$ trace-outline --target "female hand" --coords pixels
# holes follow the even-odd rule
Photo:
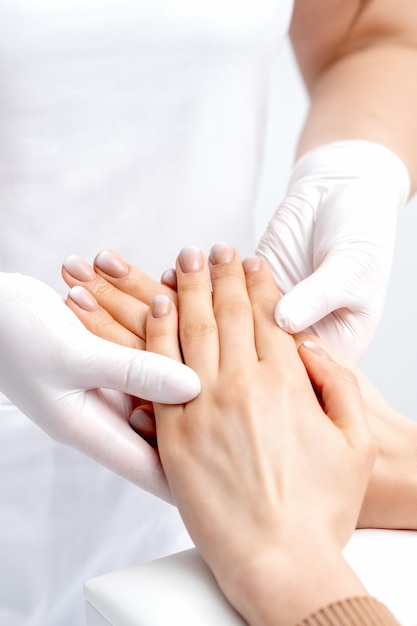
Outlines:
[[[417,490],[417,423],[402,416],[389,406],[380,393],[360,369],[331,346],[313,335],[298,332],[294,337],[298,347],[304,340],[313,341],[323,347],[337,363],[352,371],[358,381],[369,425],[378,447],[378,453],[359,518],[357,527],[417,529],[417,510],[415,506]],[[70,286],[78,285],[73,295],[78,299],[80,291],[88,299],[88,291],[96,297],[91,299],[94,306],[85,308],[85,299],[78,300],[78,305],[70,297],[67,301],[74,311],[90,330],[102,337],[127,345],[143,347],[145,343],[145,324],[148,306],[156,294],[163,293],[171,298],[173,302],[177,302],[177,295],[174,289],[168,289],[145,275],[137,268],[115,253],[105,252],[98,255],[93,269],[85,270],[90,280],[77,280],[64,269],[63,274]],[[137,403],[129,421],[135,430],[155,446],[156,432],[152,407],[148,404]],[[168,276],[164,275],[164,282],[176,288],[175,272],[170,271]],[[78,264],[85,268],[85,261],[77,260]],[[278,296],[277,288],[273,284],[273,289]],[[132,330],[126,330],[125,324]]]
[[[202,382],[201,396],[185,405],[171,406],[155,404],[159,453],[175,500],[190,533],[229,600],[250,624],[272,623],[291,624],[326,603],[365,591],[341,557],[341,550],[354,529],[375,457],[375,448],[370,435],[355,377],[324,354],[303,345],[298,353],[293,338],[274,325],[273,310],[279,292],[265,263],[256,257],[245,262],[245,273],[235,251],[224,245],[213,247],[208,268],[202,253],[194,249],[183,249],[177,263],[179,310],[179,332],[183,358],[198,374]],[[164,296],[154,299],[147,325],[147,349],[181,360],[175,307],[170,299]],[[302,569],[315,563],[316,578],[312,588],[294,603]],[[337,575],[329,580],[329,570]]]

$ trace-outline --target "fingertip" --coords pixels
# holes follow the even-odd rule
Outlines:
[[[164,369],[160,371],[161,375],[160,384],[160,393],[152,399],[161,404],[182,404],[190,401],[196,398],[201,392],[201,382],[197,373],[188,366],[177,361],[171,356],[170,360],[164,362]]]
[[[128,262],[119,254],[111,250],[103,250],[95,257],[93,266],[105,274],[114,278],[123,278],[127,276],[130,270]]]
[[[76,285],[69,290],[68,296],[75,305],[84,311],[89,312],[94,312],[100,309],[98,302],[90,292],[80,285]]]
[[[281,311],[280,303],[278,302],[275,307],[274,312],[274,319],[276,323],[280,328],[286,332],[295,332],[297,331],[293,331],[292,327],[291,322],[288,318],[283,315]]]
[[[152,440],[152,443],[156,438],[156,433],[155,418],[154,413],[141,407],[139,407],[130,414],[129,419],[129,423],[133,430],[141,436],[146,440]]]
[[[158,353],[162,355],[168,356],[177,361],[181,361],[181,355],[178,340],[178,318],[175,305],[165,293],[160,295],[155,296],[149,309],[146,327],[146,347],[147,351]]]
[[[308,327],[309,325],[306,320],[301,321],[296,319],[292,314],[288,307],[283,307],[283,301],[281,298],[277,303],[274,309],[274,319],[277,325],[284,331],[288,333],[293,334],[301,331]]]
[[[310,340],[304,340],[299,347],[299,350],[306,349],[310,352],[321,358],[333,361],[333,360],[329,353],[316,343]]]
[[[179,393],[181,394],[181,401],[186,402],[190,401],[194,399],[200,394],[201,390],[201,381],[197,373],[192,369],[188,366],[179,364],[185,371],[184,377],[181,377],[181,381],[185,387],[179,389]]]
[[[246,276],[252,273],[257,272],[263,267],[263,260],[258,256],[254,255],[246,258],[242,261],[243,268]]]
[[[153,317],[157,319],[167,316],[171,311],[172,307],[172,303],[170,299],[165,295],[159,295],[154,297],[150,308],[150,312]]]
[[[72,254],[67,256],[62,265],[62,274],[66,282],[71,281],[90,282],[96,279],[96,273],[89,263],[77,255]]]
[[[162,274],[161,279],[161,283],[175,291],[177,290],[177,274],[175,268],[169,268]]]

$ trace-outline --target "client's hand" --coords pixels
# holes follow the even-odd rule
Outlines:
[[[143,350],[145,346],[145,331],[147,312],[154,296],[158,294],[165,294],[176,304],[177,298],[176,291],[157,282],[129,263],[122,257],[113,251],[105,250],[98,254],[94,261],[94,269],[83,259],[74,255],[68,256],[62,267],[62,277],[71,288],[66,303],[87,329],[99,337],[124,346]],[[129,422],[133,429],[156,449],[156,432],[152,404],[137,398],[133,398]]]
[[[294,336],[298,346],[305,340],[311,340],[319,344],[330,353],[334,360],[353,371],[358,381],[365,407],[367,418],[378,447],[378,454],[359,519],[357,527],[396,528],[417,529],[417,423],[402,416],[389,406],[380,393],[361,370],[317,337],[301,333]],[[81,260],[77,260],[76,273],[86,280],[77,279],[64,270],[63,275],[70,287],[78,286],[69,293],[77,299],[77,303],[70,296],[68,304],[90,330],[102,337],[125,345],[143,347],[145,335],[145,321],[149,303],[156,294],[165,293],[176,303],[176,293],[146,276],[115,253],[105,252],[99,254],[95,261],[95,272]],[[156,435],[153,417],[148,405],[145,411],[139,409],[134,412],[129,420],[132,426],[146,438],[154,441]],[[74,261],[67,266],[74,269]]]
[[[353,532],[376,454],[355,377],[315,346],[300,348],[299,354],[292,337],[274,325],[273,312],[279,293],[266,263],[255,257],[245,261],[245,273],[236,252],[223,244],[212,249],[208,270],[203,254],[194,249],[183,249],[177,263],[179,310],[179,333],[184,361],[199,374],[202,384],[201,396],[185,405],[171,406],[155,404],[159,453],[174,497],[190,533],[229,600],[249,624],[293,624],[318,608],[347,596],[367,593],[342,557],[341,550]],[[147,325],[147,349],[181,360],[175,306],[165,295],[154,299]],[[312,579],[300,594],[300,581],[314,568]]]

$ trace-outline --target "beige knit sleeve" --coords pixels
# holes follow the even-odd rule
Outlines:
[[[301,622],[296,626],[399,626],[399,622],[394,617],[387,607],[371,596],[349,598],[335,603],[321,609]]]

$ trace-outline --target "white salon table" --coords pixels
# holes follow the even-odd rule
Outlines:
[[[117,571],[92,579],[85,584],[85,594],[88,626],[243,626],[244,622],[225,600],[209,570],[194,548],[159,560]],[[386,604],[394,614],[402,626],[417,626],[417,531],[360,530],[355,532],[345,551],[347,559],[370,593]]]

